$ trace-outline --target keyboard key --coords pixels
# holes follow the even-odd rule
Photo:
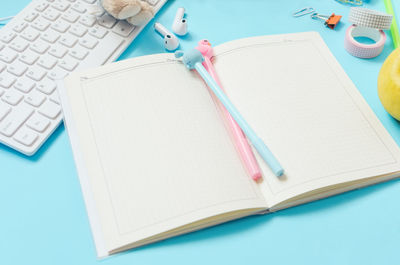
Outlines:
[[[86,12],[86,8],[85,8],[84,4],[80,3],[82,2],[78,2],[72,5],[72,9],[78,12],[83,14],[84,13]]]
[[[82,17],[81,17],[79,21],[82,24],[88,27],[92,27],[96,22],[96,17],[92,15],[87,15]]]
[[[0,34],[0,40],[5,43],[9,43],[11,41],[17,36],[14,32],[10,31],[6,31],[2,30],[4,31]]]
[[[98,41],[94,38],[89,36],[85,36],[85,37],[81,39],[79,43],[84,47],[89,48],[87,49],[92,49],[97,45]]]
[[[15,39],[10,43],[9,47],[13,49],[18,52],[23,52],[29,45],[26,41],[19,37]]]
[[[39,107],[46,99],[46,97],[41,93],[36,90],[32,90],[25,98],[25,102],[35,107]]]
[[[0,52],[5,46],[5,45],[1,43],[0,44]]]
[[[62,17],[63,19],[71,23],[74,23],[79,19],[80,15],[74,11],[73,10],[69,10],[65,12]]]
[[[55,119],[61,112],[61,107],[58,105],[50,101],[46,101],[39,110],[39,113],[51,119]]]
[[[32,28],[26,28],[28,29],[24,30],[20,36],[26,40],[28,41],[32,41],[36,40],[39,36],[40,35],[38,31],[37,31]]]
[[[89,4],[93,4],[98,0],[82,0],[85,2]]]
[[[38,16],[39,15],[38,12],[33,11],[33,12],[28,13],[25,17],[24,19],[28,22],[31,22],[35,20]]]
[[[22,78],[18,78],[17,82],[14,85],[15,88],[24,93],[28,93],[29,92],[34,88],[35,84],[35,82],[29,78],[25,77],[20,77]]]
[[[24,127],[19,130],[18,131],[13,138],[17,141],[24,145],[28,146],[32,146],[33,143],[38,139],[38,135],[35,132],[28,128]]]
[[[90,29],[89,30],[89,34],[99,39],[105,38],[104,37],[108,32],[107,30],[102,27],[101,27],[97,25],[95,26]]]
[[[119,21],[115,27],[113,28],[113,32],[117,33],[117,34],[122,36],[125,37],[129,36],[132,31],[133,31],[135,27],[127,22],[125,21]]]
[[[0,121],[2,121],[11,110],[11,107],[7,105],[4,103],[0,102]]]
[[[85,35],[87,31],[87,29],[83,26],[79,24],[74,24],[76,25],[73,25],[69,31],[71,33],[77,36],[77,37],[81,37]]]
[[[20,22],[13,27],[13,30],[19,33],[23,31],[28,25],[29,24],[23,21]]]
[[[67,52],[67,49],[61,46],[61,45],[55,44],[57,45],[54,45],[50,48],[49,53],[50,55],[54,55],[53,56],[61,59]]]
[[[105,12],[104,8],[102,8],[97,5],[87,5],[87,14],[90,15],[95,16],[97,21],[97,18],[103,16],[101,15],[105,14]]]
[[[105,39],[100,42],[96,47],[94,51],[88,55],[85,59],[81,64],[82,68],[86,68],[91,67],[102,65],[106,63],[110,57],[110,55],[114,53],[124,42],[124,40],[120,37],[114,34],[108,34],[105,38]]]
[[[61,35],[57,32],[51,29],[48,30],[44,33],[42,34],[41,38],[46,41],[50,43],[55,43],[60,36]]]
[[[56,21],[57,19],[60,15],[60,13],[56,10],[52,8],[48,8],[45,12],[42,13],[42,16],[46,19],[50,21]]]
[[[76,46],[73,50],[71,50],[69,54],[73,57],[79,60],[83,60],[88,54],[88,51],[84,48],[80,46]]]
[[[50,95],[54,90],[55,92],[56,87],[56,83],[54,81],[46,79],[47,80],[44,80],[38,84],[37,89],[43,93]]]
[[[65,33],[67,31],[70,26],[70,24],[62,20],[59,20],[52,24],[51,28],[61,33]]]
[[[69,48],[71,48],[76,44],[77,40],[77,38],[71,34],[67,33],[68,34],[63,35],[59,41],[59,43],[60,43]]]
[[[21,76],[26,72],[27,68],[28,67],[24,64],[20,62],[17,61],[11,65],[8,66],[7,70],[8,72],[17,76]]]
[[[24,122],[32,115],[33,111],[32,107],[28,107],[27,105],[23,104],[21,104],[18,108],[14,108],[2,122],[0,122],[0,133],[4,134],[6,136],[11,137]]]
[[[40,54],[42,54],[46,52],[49,48],[51,46],[45,42],[41,40],[38,40],[31,44],[30,49]]]
[[[39,4],[35,7],[35,10],[39,12],[43,12],[49,5],[48,3],[44,2],[43,2]]]
[[[38,65],[45,68],[46,69],[51,70],[56,65],[57,61],[58,60],[53,57],[48,55],[45,55],[41,57],[38,62]]]
[[[65,58],[59,62],[58,66],[68,71],[72,71],[78,66],[78,62],[71,58],[67,57]]]
[[[58,10],[63,12],[63,11],[67,10],[70,5],[70,4],[63,0],[55,0],[54,3],[53,5],[52,3],[52,7],[53,7]]]
[[[41,133],[45,131],[48,127],[50,125],[50,121],[42,115],[34,113],[36,114],[32,115],[26,123],[27,126],[36,131]]]
[[[31,25],[34,28],[40,31],[45,31],[50,25],[51,24],[47,21],[41,18],[36,19]]]
[[[20,56],[19,60],[29,65],[31,65],[35,63],[39,57],[37,54],[29,50],[27,50]]]
[[[59,105],[60,105],[60,101],[59,96],[57,91],[53,91],[55,92],[53,93],[52,94],[49,98],[50,100]]]
[[[0,62],[0,74],[5,68],[6,70],[6,65],[5,64]]]
[[[60,80],[67,76],[68,74],[68,72],[62,69],[58,68],[54,69],[53,71],[49,72],[48,77],[51,79],[57,81],[55,80]]]
[[[117,20],[113,17],[107,14],[105,14],[99,18],[98,19],[98,23],[103,26],[110,29],[117,23]]]
[[[16,52],[15,51],[10,49],[11,48],[5,47],[0,53],[0,60],[6,63],[10,63],[14,61],[17,57],[18,56]]]
[[[15,90],[9,90],[2,96],[2,100],[7,103],[14,106],[18,104],[23,98],[23,95],[19,93]]]
[[[16,80],[15,76],[12,75],[6,72],[4,72],[0,74],[0,86],[4,88],[8,88],[12,86]]]
[[[27,71],[26,76],[36,81],[38,81],[42,80],[45,75],[46,75],[46,71],[45,71],[40,68],[36,66],[34,66]]]

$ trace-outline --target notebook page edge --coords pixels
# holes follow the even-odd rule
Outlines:
[[[98,258],[103,258],[109,256],[104,240],[99,218],[97,214],[94,197],[89,183],[89,179],[86,166],[83,160],[82,153],[80,149],[79,139],[72,116],[72,111],[68,102],[67,89],[64,82],[73,82],[78,77],[70,77],[63,81],[58,81],[58,91],[63,111],[64,119],[64,125],[68,135],[79,180],[89,221],[94,242]]]

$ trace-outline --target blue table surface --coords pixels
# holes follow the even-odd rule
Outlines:
[[[209,263],[242,264],[247,261],[251,264],[400,264],[400,181],[396,180],[354,191],[264,216],[250,217],[157,243],[100,260],[96,259],[96,253],[67,134],[62,124],[34,157],[26,157],[4,146],[0,145],[0,264],[48,265],[53,264],[176,264],[204,264]],[[215,45],[235,39],[253,36],[308,31],[318,31],[371,107],[398,144],[400,143],[400,125],[385,112],[377,96],[377,78],[381,65],[393,49],[390,33],[383,53],[375,59],[365,60],[350,56],[343,48],[344,33],[349,24],[347,17],[349,8],[332,0],[251,0],[203,0],[194,1],[170,0],[154,20],[170,26],[177,7],[184,6],[187,10],[190,31],[190,35],[181,40],[182,48],[192,48],[201,38],[207,38]],[[144,55],[164,52],[161,38],[154,31],[151,22],[120,58],[124,59]],[[324,27],[323,23],[306,17],[296,19],[291,16],[293,10],[310,5],[323,14],[337,13],[343,15],[343,22],[333,31]],[[1,1],[0,16],[14,15],[28,4],[29,0]],[[368,0],[365,6],[379,10],[384,10],[383,0]],[[393,0],[398,4],[394,7],[400,12],[400,2]]]

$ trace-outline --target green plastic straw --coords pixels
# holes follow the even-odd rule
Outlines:
[[[384,0],[384,3],[386,8],[386,12],[394,17],[393,18],[393,19],[391,27],[391,33],[395,49],[396,48],[400,46],[400,38],[399,29],[397,24],[396,19],[394,12],[393,6],[391,0]]]

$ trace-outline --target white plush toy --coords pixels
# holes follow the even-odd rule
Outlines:
[[[111,16],[117,19],[124,20],[126,19],[130,24],[139,26],[145,23],[151,19],[154,15],[154,9],[150,4],[145,1],[141,0],[100,0],[100,3],[107,13],[108,12]]]

